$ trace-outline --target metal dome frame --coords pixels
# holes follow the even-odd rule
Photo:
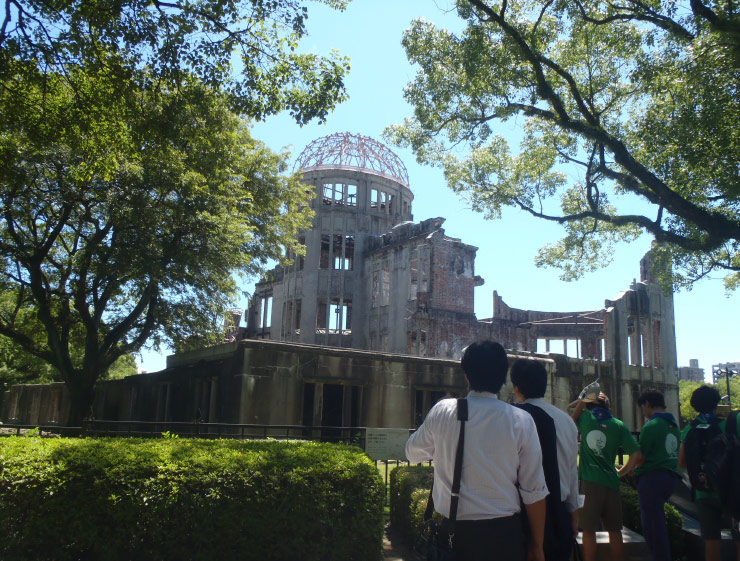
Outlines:
[[[367,136],[346,132],[329,135],[312,141],[301,153],[295,162],[294,169],[303,171],[320,168],[345,167],[365,169],[390,177],[409,187],[408,171],[400,158],[385,145]]]

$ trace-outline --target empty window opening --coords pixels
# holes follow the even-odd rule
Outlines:
[[[323,393],[321,417],[322,432],[322,439],[329,441],[337,441],[341,439],[341,431],[336,429],[326,428],[327,427],[343,427],[343,421],[344,386],[339,384],[323,384]]]
[[[323,204],[329,206],[331,205],[333,197],[333,184],[323,184]]]
[[[351,302],[347,301],[343,302],[335,298],[329,308],[329,330],[334,333],[349,334],[351,333]]]
[[[294,330],[295,334],[300,334],[300,330],[301,314],[302,302],[300,298],[295,301],[295,311]]]
[[[294,304],[292,300],[289,300],[283,303],[283,319],[281,327],[281,336],[284,337],[288,335],[289,331],[289,327],[292,322],[293,312],[293,308]]]
[[[304,383],[303,392],[303,403],[302,422],[303,426],[313,426],[314,422],[314,418],[315,384],[311,383]]]
[[[326,234],[321,236],[320,249],[320,260],[319,267],[322,269],[329,269],[329,265],[330,235]]]
[[[370,208],[376,210],[378,209],[379,197],[379,193],[377,189],[371,189],[371,191]]]
[[[327,206],[338,205],[357,206],[357,185],[340,183],[338,184],[330,184],[328,183],[323,185],[323,204]]]
[[[333,200],[335,205],[344,205],[344,190],[345,186],[342,184],[334,184],[333,195],[334,193]]]
[[[334,235],[333,240],[333,268],[337,270],[353,270],[354,248],[354,236],[348,236]]]
[[[388,197],[388,213],[391,214],[393,213],[393,206],[394,196],[389,194]]]
[[[387,267],[382,270],[382,276],[381,301],[380,306],[388,306],[390,303],[390,271]]]
[[[357,185],[351,184],[346,185],[347,190],[346,195],[346,204],[349,206],[357,206]]]
[[[259,328],[266,328],[270,327],[271,323],[272,307],[273,300],[272,295],[265,297],[261,299],[260,304],[260,317]]]
[[[324,333],[327,327],[327,302],[323,299],[319,299],[317,304],[316,325],[317,333],[319,332]]]
[[[371,308],[377,308],[380,303],[380,271],[373,271],[372,278],[371,303]]]
[[[380,210],[384,212],[386,212],[385,211],[387,207],[387,194],[384,192],[380,192]]]
[[[410,277],[409,296],[409,300],[417,300],[418,280],[418,259],[410,259]]]

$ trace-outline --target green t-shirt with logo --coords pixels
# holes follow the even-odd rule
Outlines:
[[[665,471],[674,473],[680,477],[678,469],[678,454],[681,435],[677,425],[663,417],[656,414],[643,427],[640,435],[639,444],[640,450],[645,456],[645,462],[635,470],[635,475],[639,476],[646,473],[658,471]]]
[[[591,411],[583,410],[578,419],[577,425],[581,438],[579,468],[579,475],[580,479],[600,484],[613,489],[619,489],[619,478],[614,464],[618,450],[622,448],[626,453],[631,454],[636,451],[639,447],[632,434],[623,422],[613,417],[601,421],[596,418]]]
[[[694,492],[697,499],[712,498],[718,498],[719,496],[715,491],[704,491],[696,489]],[[685,443],[686,437],[689,431],[694,427],[689,423],[681,432],[681,443]],[[725,432],[726,419],[722,419],[717,425],[720,431]],[[704,416],[700,414],[697,420],[708,424],[708,420]],[[740,414],[738,417],[740,424]]]

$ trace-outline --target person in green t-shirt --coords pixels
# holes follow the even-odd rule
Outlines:
[[[665,412],[665,402],[663,394],[656,389],[648,389],[638,399],[638,405],[647,421],[641,432],[639,442],[640,450],[632,455],[627,465],[619,473],[629,473],[634,469],[637,481],[643,536],[654,561],[671,561],[671,555],[664,506],[675,490],[680,478],[678,470],[678,455],[680,436],[677,423],[672,414]]]
[[[698,508],[701,535],[705,542],[705,561],[720,561],[721,555],[721,532],[723,524],[723,519],[726,515],[721,504],[718,492],[695,489],[694,493]],[[681,432],[681,446],[679,451],[678,464],[680,468],[688,468],[687,455],[685,445],[687,435],[692,431],[705,429],[715,424],[720,431],[725,432],[725,420],[717,417],[717,406],[720,400],[720,394],[716,388],[709,386],[701,386],[692,393],[690,404],[699,414],[695,422],[687,425]],[[732,526],[732,536],[736,543],[738,561],[740,561],[740,536],[736,524]]]
[[[581,481],[581,492],[584,496],[584,504],[580,514],[580,524],[582,531],[582,542],[585,561],[593,561],[596,556],[596,532],[600,530],[602,525],[609,535],[611,557],[613,561],[622,561],[623,555],[621,498],[619,491],[619,479],[615,464],[616,456],[620,448],[630,454],[638,450],[638,445],[631,433],[624,423],[610,414],[609,407],[609,399],[603,392],[596,397],[585,397],[570,404],[569,408],[574,408],[571,415],[577,425],[581,438],[579,466],[579,477]]]

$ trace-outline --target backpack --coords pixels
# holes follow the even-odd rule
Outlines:
[[[538,435],[543,459],[543,470],[549,493],[546,499],[546,514],[543,549],[546,561],[565,559],[570,559],[574,541],[570,519],[570,515],[567,511],[565,503],[561,502],[560,481],[557,448],[557,434],[553,419],[548,413],[538,406],[528,403],[523,403],[515,406],[528,412],[534,420]]]
[[[712,481],[707,472],[707,462],[709,443],[723,434],[719,427],[720,419],[714,417],[709,423],[696,419],[691,422],[691,428],[688,432],[684,442],[687,464],[687,469],[692,488],[692,498],[695,491],[710,492],[718,490],[715,486],[716,481]]]
[[[708,443],[706,457],[705,470],[711,486],[719,492],[720,500],[723,505],[736,519],[740,519],[740,440],[738,434],[738,411],[733,411],[727,418],[725,431]]]

